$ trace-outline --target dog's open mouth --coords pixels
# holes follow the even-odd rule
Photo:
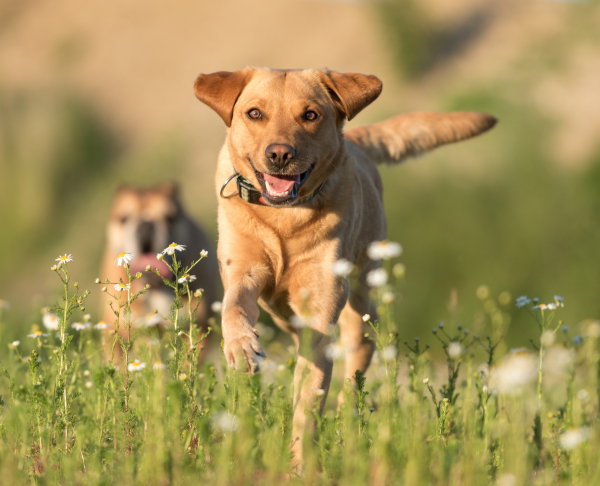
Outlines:
[[[263,173],[254,169],[258,180],[262,188],[262,199],[268,200],[269,203],[277,205],[285,204],[289,204],[296,200],[301,186],[305,183],[314,167],[314,163],[308,170],[300,174],[273,174]]]

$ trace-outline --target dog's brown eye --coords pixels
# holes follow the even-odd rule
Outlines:
[[[305,113],[304,118],[309,121],[315,121],[318,117],[318,115],[313,111],[309,111]]]
[[[256,109],[252,109],[254,110],[250,110],[247,114],[249,118],[256,120],[261,119],[262,115],[260,111]]]

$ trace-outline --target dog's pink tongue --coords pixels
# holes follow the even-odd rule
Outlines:
[[[264,173],[264,180],[269,183],[270,188],[274,191],[279,193],[282,192],[286,192],[290,190],[294,184],[300,182],[300,175],[293,175],[287,176],[283,175],[277,176]]]

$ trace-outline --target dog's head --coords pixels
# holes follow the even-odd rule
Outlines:
[[[272,206],[291,205],[297,200],[313,193],[337,168],[343,148],[342,126],[345,118],[349,120],[378,97],[382,88],[382,82],[374,76],[352,73],[338,73],[327,70],[279,70],[246,68],[239,71],[200,75],[195,84],[196,96],[219,114],[229,128],[227,144],[236,170],[258,187],[262,188],[263,201]]]
[[[157,260],[156,255],[174,241],[185,244],[181,239],[184,232],[186,218],[179,200],[177,186],[172,183],[165,183],[149,189],[142,189],[130,186],[122,186],[118,189],[113,202],[107,231],[108,245],[111,253],[116,255],[124,251],[132,253],[135,257],[131,264],[132,272],[142,271],[147,265],[159,268],[165,275],[169,272],[165,265]]]

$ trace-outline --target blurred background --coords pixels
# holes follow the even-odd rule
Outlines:
[[[561,318],[575,329],[584,318],[600,316],[600,3],[592,1],[475,0],[318,1],[314,0],[182,0],[173,4],[160,1],[1,0],[0,5],[0,298],[12,304],[4,313],[3,346],[41,321],[40,308],[59,298],[59,281],[49,268],[61,252],[74,255],[70,269],[81,286],[100,294],[95,284],[105,243],[105,228],[115,187],[124,182],[150,186],[166,180],[179,181],[186,209],[216,238],[216,200],[213,178],[218,153],[226,131],[220,117],[195,99],[192,87],[198,73],[238,69],[247,65],[286,68],[319,68],[375,74],[385,83],[382,96],[351,123],[366,124],[405,112],[425,110],[473,110],[490,112],[501,120],[494,130],[473,140],[444,148],[398,167],[382,167],[390,238],[404,245],[401,261],[407,266],[404,296],[396,301],[400,339],[425,338],[431,343],[430,329],[442,320],[460,323],[483,334],[494,315],[508,327],[508,345],[522,345],[537,333],[535,323],[514,306],[514,298],[524,294],[549,302],[556,293],[566,298]],[[96,321],[101,316],[96,299],[88,307]],[[489,295],[475,296],[482,283],[489,287]]]

